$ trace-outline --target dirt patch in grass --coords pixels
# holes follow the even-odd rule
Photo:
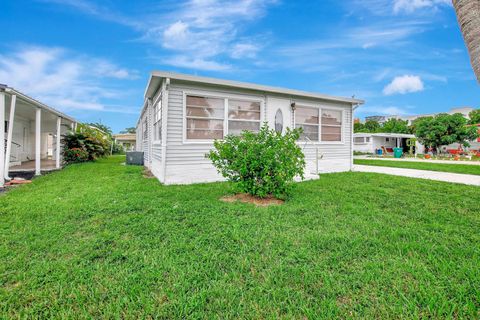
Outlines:
[[[155,177],[151,171],[146,168],[145,168],[143,172],[143,177],[146,178],[155,178]]]
[[[248,194],[240,193],[242,194],[238,194],[227,196],[220,198],[221,201],[226,202],[235,202],[239,201],[245,203],[249,203],[257,205],[255,206],[260,206],[265,207],[273,205],[282,205],[286,201],[272,197],[262,198],[256,197]]]

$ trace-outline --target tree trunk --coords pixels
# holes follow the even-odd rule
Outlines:
[[[476,75],[478,81],[480,84],[480,0],[452,0],[457,16],[458,21],[463,35],[464,40],[469,52],[472,66]]]

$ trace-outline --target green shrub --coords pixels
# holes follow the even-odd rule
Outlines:
[[[227,135],[224,140],[215,140],[214,149],[206,155],[212,162],[222,176],[233,183],[239,192],[243,192],[262,198],[272,196],[279,198],[285,198],[289,193],[293,184],[294,176],[300,176],[303,180],[305,163],[304,154],[296,142],[299,138],[301,131],[297,129],[293,130],[287,129],[286,135],[270,130],[265,123],[257,134],[245,131],[239,136]]]
[[[111,137],[95,128],[85,125],[79,124],[76,131],[70,131],[62,138],[64,162],[67,164],[70,163],[69,150],[76,149],[80,149],[86,152],[88,156],[86,161],[94,161],[95,159],[109,155],[112,143]]]
[[[89,156],[88,152],[80,148],[72,148],[64,151],[64,162],[67,163],[79,163],[89,161]]]

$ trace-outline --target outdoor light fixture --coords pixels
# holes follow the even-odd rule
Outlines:
[[[291,108],[294,112],[296,109],[296,104],[297,103],[293,102],[291,104]]]

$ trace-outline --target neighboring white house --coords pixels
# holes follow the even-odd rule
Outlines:
[[[221,139],[228,134],[237,134],[244,130],[258,131],[263,122],[267,122],[269,126],[283,132],[288,128],[300,127],[304,128],[304,135],[299,143],[305,153],[307,164],[307,173],[315,172],[317,155],[323,157],[319,165],[319,171],[324,172],[349,171],[353,166],[352,119],[352,111],[364,101],[356,99],[336,97],[321,94],[240,82],[165,72],[152,72],[145,93],[144,105],[137,126],[137,151],[144,151],[144,163],[160,181],[167,184],[181,184],[224,180],[204,155],[212,149],[214,139]]]
[[[354,141],[354,151],[368,153],[375,153],[379,149],[385,148],[390,149],[398,147],[403,148],[406,152],[408,148],[406,140],[411,138],[415,138],[415,135],[411,134],[389,133],[354,133],[353,137]],[[424,147],[417,142],[416,145],[416,149],[417,153],[424,153]]]
[[[113,136],[114,142],[120,145],[121,145],[124,151],[131,151],[136,150],[136,134],[134,133],[127,133],[125,134],[114,134]]]
[[[0,85],[0,187],[4,186],[5,180],[10,179],[13,173],[30,171],[38,176],[43,171],[53,170],[61,168],[61,136],[77,123],[74,119],[5,85]]]

